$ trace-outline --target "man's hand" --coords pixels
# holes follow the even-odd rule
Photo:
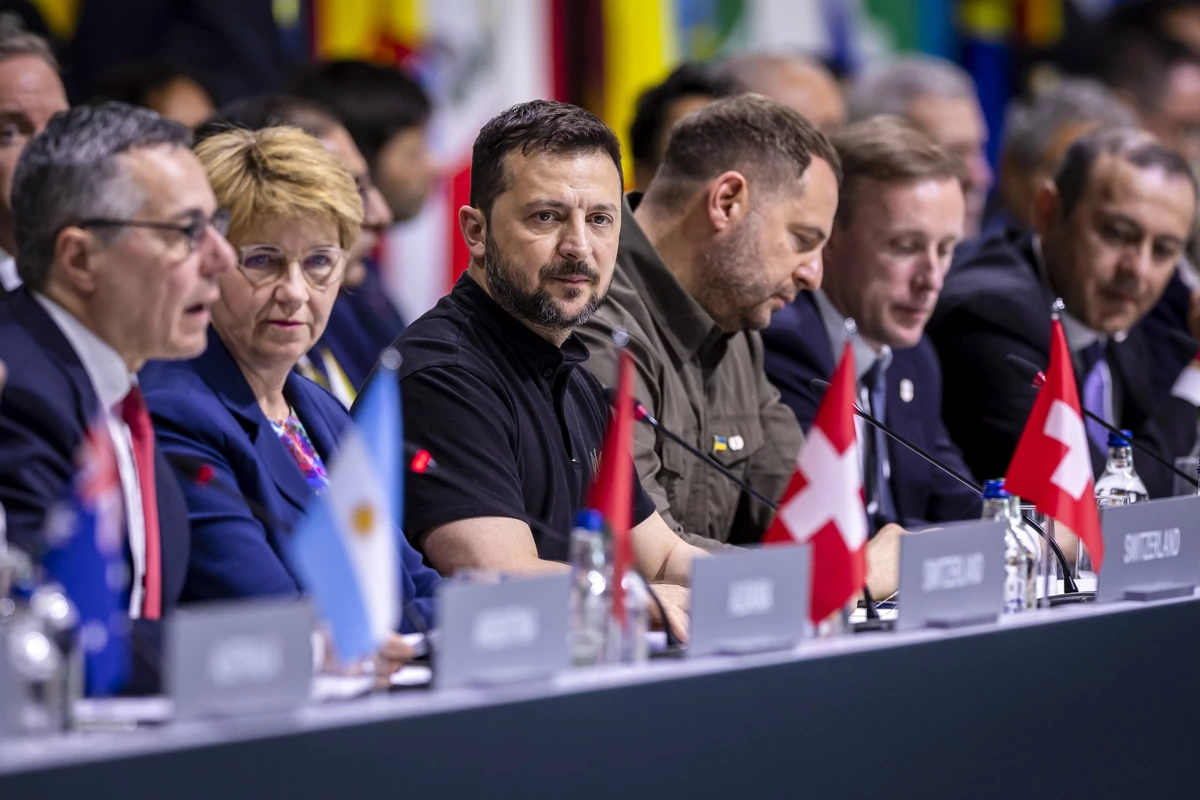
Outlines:
[[[666,613],[671,626],[681,642],[688,642],[690,622],[689,624],[688,608],[690,604],[690,591],[686,588],[676,584],[654,583],[649,585],[650,590],[660,601]],[[652,629],[663,629],[662,618],[657,605],[651,600],[649,610]]]
[[[899,573],[899,556],[900,536],[908,532],[895,523],[889,523],[880,529],[868,543],[866,555],[867,565],[867,585],[874,600],[881,601],[895,593],[898,587]]]
[[[376,683],[382,688],[390,685],[390,675],[401,668],[414,657],[414,649],[402,639],[400,635],[392,633],[376,653],[375,662]]]

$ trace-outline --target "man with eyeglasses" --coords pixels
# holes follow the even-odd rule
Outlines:
[[[200,164],[190,150],[190,131],[149,111],[111,102],[57,113],[25,149],[14,173],[12,198],[18,273],[24,283],[0,305],[0,359],[8,364],[9,380],[0,399],[0,499],[7,512],[9,541],[35,555],[43,549],[48,512],[68,494],[77,452],[91,429],[112,439],[123,502],[130,616],[134,621],[134,668],[129,691],[153,690],[157,666],[147,659],[158,636],[157,622],[174,604],[183,588],[190,547],[188,517],[181,490],[157,445],[135,373],[149,360],[192,358],[205,350],[211,305],[219,298],[217,276],[234,266],[235,255],[221,233],[229,220],[220,212]]]

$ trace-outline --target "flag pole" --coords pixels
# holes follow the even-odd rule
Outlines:
[[[1050,541],[1055,537],[1055,529],[1054,520],[1047,514],[1045,527],[1047,540],[1041,544],[1041,568],[1043,591],[1042,597],[1038,599],[1040,608],[1050,608],[1050,597],[1053,593],[1052,588],[1052,574]],[[1060,321],[1065,305],[1061,297],[1057,297],[1052,304],[1052,321]]]

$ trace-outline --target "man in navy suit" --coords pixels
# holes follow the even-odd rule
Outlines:
[[[944,369],[943,419],[973,470],[988,477],[1005,471],[1034,402],[1033,390],[1010,367],[1005,358],[1012,353],[1045,368],[1049,357],[1051,303],[1058,297],[1066,304],[1062,317],[1083,406],[1152,445],[1168,458],[1189,453],[1196,439],[1196,405],[1200,405],[1200,369],[1193,361],[1177,378],[1169,398],[1157,406],[1151,399],[1151,342],[1138,321],[1158,302],[1192,233],[1197,191],[1196,180],[1187,162],[1146,133],[1132,128],[1091,132],[1071,145],[1054,179],[1039,191],[1035,206],[1036,235],[1011,234],[985,239],[958,255],[928,329]],[[1171,495],[1174,476],[1151,460],[1137,457],[1137,468],[1152,497]],[[1099,475],[1105,465],[1107,435],[1098,425],[1087,423],[1094,471]]]
[[[854,124],[833,139],[844,167],[839,208],[824,256],[823,288],[802,294],[776,316],[764,334],[766,372],[806,430],[812,425],[819,400],[808,385],[813,378],[829,380],[848,340],[856,358],[860,406],[961,473],[969,475],[940,418],[941,375],[935,352],[923,333],[935,305],[955,247],[963,235],[965,203],[956,159],[913,126],[895,117],[879,116]],[[876,430],[859,424],[864,466],[864,489],[873,532],[891,521],[908,528],[934,521],[961,520],[979,515],[981,501],[975,492]],[[854,319],[858,334],[849,333],[848,318]]]
[[[77,450],[89,425],[104,424],[113,440],[123,497],[130,573],[129,614],[135,621],[135,688],[152,688],[145,681],[157,668],[146,645],[157,642],[157,621],[174,605],[182,590],[190,548],[188,517],[181,490],[157,446],[135,374],[147,360],[195,357],[205,349],[210,306],[218,297],[216,277],[235,263],[232,249],[219,231],[223,223],[204,173],[190,150],[190,131],[151,112],[113,103],[59,113],[25,149],[13,178],[13,208],[21,287],[0,305],[0,357],[8,366],[9,380],[0,398],[0,500],[7,512],[9,541],[37,556],[48,511],[66,496]]]

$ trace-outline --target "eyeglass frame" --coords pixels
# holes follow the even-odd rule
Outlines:
[[[198,216],[191,222],[186,224],[137,220],[127,220],[108,218],[89,218],[73,224],[77,228],[104,227],[127,227],[169,231],[182,235],[188,244],[188,253],[192,255],[203,240],[210,226],[222,237],[227,236],[230,220],[230,212],[225,209],[218,209],[213,215],[205,218]]]
[[[304,257],[322,251],[329,251],[338,253],[337,262],[331,270],[328,279],[323,283],[315,283],[303,267],[303,258],[297,259],[293,254],[276,245],[265,243],[256,243],[237,248],[237,264],[238,270],[252,287],[263,288],[287,276],[293,263],[299,263],[301,276],[308,286],[319,291],[327,290],[335,283],[339,270],[344,275],[349,259],[349,251],[339,246],[325,245],[315,247],[302,254]],[[276,270],[271,278],[262,282],[257,282],[247,273],[245,264],[246,252],[256,248],[270,248],[283,255],[287,260],[284,271]]]

